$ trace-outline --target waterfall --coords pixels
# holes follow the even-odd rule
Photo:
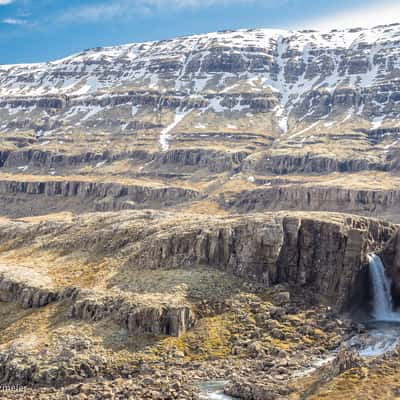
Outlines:
[[[368,255],[369,263],[369,271],[372,285],[373,295],[373,318],[379,321],[387,321],[400,320],[400,314],[394,312],[391,291],[391,284],[387,276],[386,277],[384,266],[379,256],[372,254]]]

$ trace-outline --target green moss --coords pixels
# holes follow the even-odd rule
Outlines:
[[[178,338],[170,337],[163,339],[156,352],[160,354],[166,351],[170,351],[175,349],[184,353],[187,361],[196,361],[206,360],[212,358],[223,358],[231,353],[231,332],[230,328],[233,322],[232,315],[228,314],[224,314],[219,316],[202,319],[195,328]]]

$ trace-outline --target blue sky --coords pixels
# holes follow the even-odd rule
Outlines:
[[[334,0],[189,0],[21,0],[0,0],[0,64],[47,61],[63,57],[87,48],[169,38],[177,36],[227,29],[258,27],[291,29],[304,28],[312,28],[327,30],[331,28],[351,26],[371,26],[379,24],[400,22],[400,0]]]

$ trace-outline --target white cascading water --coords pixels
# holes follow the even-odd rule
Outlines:
[[[400,320],[400,314],[393,311],[393,305],[391,291],[391,284],[387,276],[386,277],[384,266],[379,256],[372,254],[368,255],[369,263],[369,271],[371,279],[373,294],[373,317],[378,321],[389,321]]]
[[[400,346],[400,313],[395,311],[394,312],[391,291],[391,282],[385,273],[385,269],[382,261],[379,256],[373,254],[368,255],[369,266],[370,284],[373,300],[372,320],[367,321],[368,330],[360,334],[356,334],[349,340],[346,343],[362,357],[379,357],[386,353],[391,352]]]

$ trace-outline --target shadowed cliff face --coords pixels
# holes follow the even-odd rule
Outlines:
[[[145,239],[147,245],[131,257],[131,262],[137,261],[145,267],[158,268],[185,266],[204,264],[218,267],[243,277],[250,278],[267,286],[279,283],[288,283],[295,286],[311,288],[318,295],[340,308],[346,306],[354,294],[354,288],[363,273],[363,269],[366,265],[366,255],[373,247],[386,242],[394,232],[394,227],[369,220],[350,217],[341,219],[335,222],[318,220],[307,217],[285,216],[281,218],[244,217],[237,221],[221,227],[198,226],[194,229],[180,229],[181,234],[156,233]]]
[[[339,187],[329,187],[329,185],[324,185],[313,187],[306,184],[302,185],[295,184],[249,190],[236,193],[224,193],[220,195],[219,201],[222,207],[229,209],[230,208],[240,212],[244,212],[266,210],[275,210],[289,209],[338,211],[362,214],[368,216],[390,214],[389,219],[394,222],[400,222],[396,215],[399,209],[400,192],[397,190],[390,190],[358,189]]]
[[[108,178],[108,182],[79,180],[52,179],[52,177],[44,177],[42,181],[38,179],[21,181],[7,180],[0,182],[0,196],[5,203],[2,209],[2,213],[18,217],[43,214],[50,210],[54,212],[68,210],[81,212],[86,211],[113,211],[127,209],[160,208],[173,206],[183,202],[192,201],[201,196],[198,191],[178,186],[150,185],[146,182],[131,183],[117,183]]]
[[[400,304],[400,233],[398,230],[387,244],[382,252],[382,256],[386,269],[391,277],[394,291],[394,297],[396,304]]]
[[[359,217],[329,214],[325,218],[320,214],[285,213],[228,217],[215,217],[212,223],[204,216],[189,214],[178,217],[172,214],[121,212],[120,214],[86,216],[76,219],[73,225],[46,223],[40,226],[40,230],[34,225],[25,227],[17,225],[1,228],[0,235],[2,242],[6,244],[17,232],[22,248],[29,247],[34,234],[34,242],[43,243],[46,249],[58,249],[71,254],[81,248],[96,256],[96,249],[102,249],[102,256],[114,256],[127,268],[154,269],[182,269],[200,266],[212,267],[258,283],[266,287],[282,283],[312,291],[315,296],[341,309],[347,306],[365,266],[367,253],[383,246],[395,232],[395,225]],[[53,230],[58,233],[53,240],[50,235]]]

